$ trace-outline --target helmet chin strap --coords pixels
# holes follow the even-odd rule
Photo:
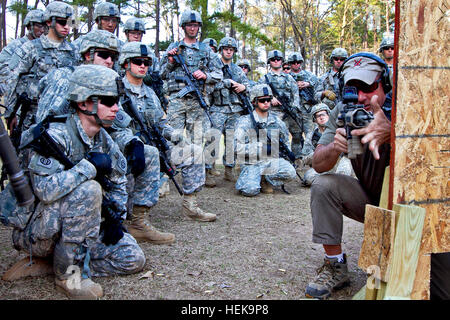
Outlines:
[[[98,113],[98,97],[95,96],[90,98],[94,102],[93,109],[94,110],[90,111],[79,109],[82,113],[87,115],[94,116],[94,118],[97,124],[103,127],[106,125],[107,126],[111,126],[113,122],[114,121],[108,120],[101,120],[98,116],[97,111]]]
[[[131,62],[129,58],[128,60],[128,64],[126,70],[126,71],[130,72],[131,75],[135,77],[140,79],[145,78],[146,75],[143,75],[137,74],[131,71]]]

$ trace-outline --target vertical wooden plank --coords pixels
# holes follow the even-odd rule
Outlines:
[[[393,297],[397,299],[403,298],[407,299],[410,298],[415,278],[423,227],[426,213],[425,209],[420,207],[394,204],[393,208],[396,213],[397,223],[395,239],[392,258],[389,273],[389,281],[386,288],[385,299],[389,299]]]

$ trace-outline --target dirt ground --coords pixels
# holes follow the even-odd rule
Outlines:
[[[104,300],[228,300],[294,300],[305,299],[304,292],[306,286],[314,277],[316,268],[321,266],[323,259],[322,246],[311,243],[310,189],[301,187],[297,179],[286,185],[290,195],[276,189],[274,194],[260,194],[252,199],[236,194],[233,183],[225,181],[219,176],[217,188],[205,188],[198,196],[201,207],[219,215],[217,221],[210,223],[195,222],[181,215],[181,199],[172,183],[171,194],[161,199],[152,211],[151,223],[160,230],[171,232],[176,235],[176,242],[171,245],[159,245],[141,244],[147,260],[143,271],[135,275],[100,278],[93,279],[102,285],[104,292]],[[0,300],[30,299],[35,300],[59,300],[68,298],[55,290],[53,275],[23,279],[12,282],[0,280]],[[363,286],[366,279],[365,273],[356,266],[363,235],[363,225],[344,217],[344,229],[343,246],[347,255],[352,286],[332,294],[331,299],[348,300]],[[11,229],[0,225],[0,275],[15,263],[27,254],[13,250],[11,243]]]

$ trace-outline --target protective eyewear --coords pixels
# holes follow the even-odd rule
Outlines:
[[[240,66],[243,70],[244,68],[249,70],[251,68],[247,65],[240,65]]]
[[[141,58],[131,58],[131,63],[140,67],[143,63],[145,67],[147,67],[151,65],[151,61],[149,59]]]
[[[55,19],[55,22],[61,26],[63,26],[63,27],[67,25],[70,27],[72,26],[72,20],[70,19]]]
[[[388,46],[390,47],[385,47],[382,49],[387,50],[394,50],[394,47],[392,46]]]
[[[291,64],[300,64],[303,62],[299,61],[292,61]]]
[[[119,100],[120,99],[116,96],[99,96],[98,99],[100,103],[110,108],[117,104]]]
[[[272,98],[259,98],[256,100],[260,103],[267,103],[271,102]]]
[[[292,69],[288,67],[284,67],[283,70],[290,70]]]
[[[99,18],[104,22],[107,23],[116,23],[117,25],[118,21],[117,17],[103,17]]]
[[[276,58],[271,58],[270,61],[277,62],[275,61],[280,61],[283,59],[279,57],[274,57]]]
[[[380,78],[374,82],[370,85],[368,85],[365,83],[361,81],[356,81],[352,83],[351,86],[353,86],[357,88],[358,92],[360,91],[364,93],[371,93],[375,91],[378,87],[378,85],[381,81],[381,78]],[[349,85],[351,85],[350,84],[346,84]]]
[[[327,113],[319,113],[321,114],[316,114],[315,117],[317,119],[327,116]]]
[[[117,53],[116,53],[109,51],[95,51],[97,54],[97,56],[105,60],[108,60],[106,59],[111,58],[112,61],[116,61],[118,57]]]
[[[333,57],[333,60],[336,61],[344,61],[347,59],[343,57]]]

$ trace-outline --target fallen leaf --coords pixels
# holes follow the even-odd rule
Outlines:
[[[147,272],[139,278],[139,280],[142,279],[146,279],[151,278],[153,279],[155,274],[154,271],[149,271]]]

